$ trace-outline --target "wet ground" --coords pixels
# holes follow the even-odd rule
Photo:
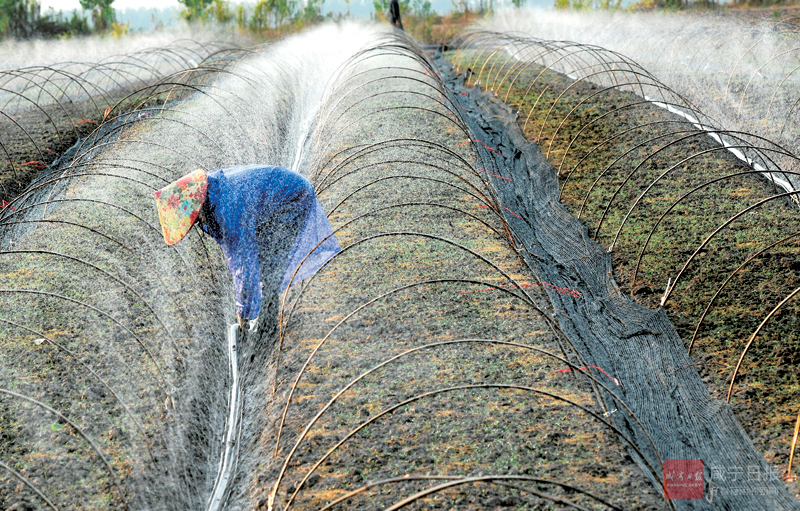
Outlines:
[[[490,81],[498,95],[519,110],[519,122],[529,140],[536,140],[559,171],[562,203],[585,222],[591,235],[606,247],[613,245],[614,275],[622,291],[650,308],[658,308],[669,276],[674,277],[699,244],[720,225],[744,209],[777,193],[771,182],[756,173],[744,174],[748,168],[726,151],[718,149],[706,135],[693,134],[694,128],[662,109],[638,102],[637,96],[600,87],[588,80],[580,82],[534,65],[522,73],[503,68],[512,65],[505,56],[480,60],[472,67],[486,70],[471,79],[487,81],[487,75],[514,77],[513,88]],[[713,397],[725,400],[734,366],[751,333],[778,302],[796,288],[797,270],[796,206],[784,197],[746,213],[728,229],[724,230],[698,255],[665,307],[692,354],[702,377]],[[798,404],[796,365],[796,304],[791,303],[750,348],[732,394],[732,410],[778,475],[786,470]],[[639,202],[617,239],[618,231],[632,202],[662,173],[667,177]],[[740,173],[689,195],[667,215],[666,210],[685,193],[715,178]],[[797,485],[790,480],[787,488],[796,495]],[[656,227],[656,221],[664,213],[664,220]],[[649,248],[641,256],[646,240]]]
[[[442,98],[431,75],[409,59],[400,56],[369,63],[371,86],[345,84],[321,139],[331,132],[338,135],[327,143],[314,183],[345,251],[305,287],[297,300],[290,294],[281,359],[277,369],[277,393],[268,407],[268,423],[261,437],[264,464],[248,491],[264,509],[280,475],[274,504],[319,510],[335,499],[348,497],[337,509],[379,509],[401,501],[435,484],[418,476],[453,478],[495,476],[494,484],[475,482],[440,491],[415,502],[414,508],[474,509],[559,507],[557,498],[569,499],[594,509],[607,507],[579,492],[584,490],[623,509],[659,509],[661,497],[605,427],[576,404],[597,412],[590,387],[565,371],[566,363],[537,349],[562,357],[555,335],[537,307],[547,308],[538,279],[521,263],[505,235],[468,134],[463,132],[452,112],[441,106]],[[283,408],[297,377],[301,375],[289,405],[277,457],[272,457]],[[361,375],[365,376],[339,397],[337,393]],[[315,422],[314,417],[335,396],[335,400]],[[520,485],[536,491],[517,491]]]
[[[539,280],[521,260],[507,234],[486,174],[471,139],[431,70],[403,49],[376,45],[338,75],[319,116],[320,128],[305,143],[307,172],[330,218],[344,251],[318,275],[266,307],[279,321],[264,321],[261,334],[245,340],[241,362],[245,408],[238,469],[226,509],[267,509],[271,499],[275,509],[321,509],[342,497],[338,509],[379,509],[416,497],[411,507],[453,509],[561,509],[567,500],[588,508],[661,509],[662,496],[605,425],[590,384],[568,370],[559,336],[547,318],[551,312]],[[2,288],[59,294],[3,293],[3,338],[2,386],[36,398],[71,418],[75,425],[12,399],[2,399],[2,459],[63,509],[123,509],[122,500],[177,509],[200,508],[213,481],[226,413],[225,324],[231,321],[232,300],[225,262],[211,240],[193,236],[174,250],[164,247],[149,198],[156,185],[178,176],[186,153],[209,165],[224,165],[239,158],[269,159],[281,154],[261,144],[264,124],[243,122],[234,128],[249,135],[245,142],[185,135],[173,123],[149,121],[124,133],[122,143],[91,164],[98,176],[72,180],[65,196],[75,202],[51,214],[51,219],[14,249],[32,252],[1,255]],[[215,100],[227,108],[258,111],[270,102],[234,103],[250,85],[223,83],[203,111],[221,125],[230,120],[213,109]],[[44,506],[30,487],[5,471],[0,486],[0,499],[6,507]],[[143,162],[137,145],[156,141],[175,150],[153,150]],[[444,481],[460,483],[424,496],[417,494]],[[180,121],[197,121],[192,109]],[[78,430],[94,441],[97,449],[83,440]],[[87,199],[121,206],[121,211]]]
[[[25,188],[41,171],[81,138],[89,134],[102,120],[102,112],[92,118],[81,117],[77,119],[66,114],[58,108],[29,109],[31,110],[0,118],[0,138],[2,142],[3,158],[0,167],[0,200],[9,203],[22,192]]]

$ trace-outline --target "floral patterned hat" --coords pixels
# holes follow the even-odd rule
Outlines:
[[[201,169],[197,169],[173,183],[155,192],[155,200],[165,241],[169,245],[175,244],[185,236],[196,220],[206,197],[208,179],[206,172]]]

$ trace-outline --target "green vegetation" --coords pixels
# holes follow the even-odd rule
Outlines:
[[[180,13],[188,21],[220,26],[227,26],[264,39],[274,39],[328,19],[342,19],[350,17],[349,4],[347,13],[322,15],[324,0],[310,0],[306,2],[295,0],[259,0],[255,5],[242,3],[232,4],[223,0],[180,0],[184,7]],[[469,2],[463,1],[454,4],[455,9],[451,15],[443,16],[433,11],[430,0],[402,0],[400,4],[404,29],[421,43],[441,43],[449,38],[457,27],[462,27],[485,15],[492,13],[492,3],[473,6]],[[373,0],[375,11],[373,15],[375,20],[388,23],[387,17],[389,0]]]
[[[640,0],[628,6],[625,10],[634,11],[667,10],[673,11],[682,10],[701,10],[716,9],[720,8],[720,2],[717,0]],[[622,5],[621,0],[554,0],[554,8],[564,10],[568,9],[582,11],[594,9],[610,10],[617,9],[622,9]],[[736,2],[736,4],[750,6],[746,1]],[[774,5],[771,3],[765,3],[773,0],[764,0],[764,6]],[[782,3],[782,0],[778,0],[774,3]],[[515,0],[515,5],[518,5]]]
[[[265,40],[275,39],[329,19],[346,19],[350,17],[349,5],[346,13],[322,15],[324,0],[259,0],[255,3],[236,3],[225,0],[179,0],[182,6],[180,16],[188,22],[235,30]],[[36,0],[0,0],[0,37],[12,37],[22,39],[82,36],[93,33],[121,37],[130,31],[130,24],[119,22],[112,0],[81,0],[81,6],[91,19],[75,10],[67,17],[60,12],[42,12],[40,3]],[[436,44],[446,41],[457,29],[493,12],[493,0],[481,1],[454,0],[452,14],[442,15],[434,11],[429,0],[404,0],[400,2],[403,23],[406,31],[421,43]],[[373,0],[373,19],[386,23],[389,0]],[[513,0],[515,5],[520,6],[525,0]]]
[[[618,9],[621,5],[621,0],[554,0],[554,7],[558,9],[588,10],[597,8],[604,9]]]
[[[180,14],[188,21],[200,20],[205,21],[213,20],[222,23],[228,23],[233,17],[230,11],[229,3],[222,0],[181,0],[180,2],[184,7]]]
[[[251,5],[242,3],[235,6],[224,0],[180,0],[184,7],[181,12],[182,17],[190,22],[199,22],[207,24],[226,25],[235,25],[238,29],[266,35],[276,31],[280,33],[304,26],[310,23],[322,21],[321,11],[324,0],[310,0],[306,2],[300,2],[296,0],[259,0],[255,5]]]
[[[114,0],[80,0],[80,3],[83,9],[91,12],[95,32],[106,33],[116,21],[115,16],[115,12],[111,5]]]
[[[65,18],[60,11],[56,14],[52,11],[42,16],[40,3],[35,0],[0,0],[0,37],[30,38],[35,37],[48,37],[84,35],[90,33],[88,21],[74,10],[70,18]]]

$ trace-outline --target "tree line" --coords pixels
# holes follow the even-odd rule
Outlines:
[[[229,26],[270,38],[294,31],[323,20],[322,11],[324,0],[257,0],[256,4],[232,3],[226,0],[178,0],[182,5],[180,15],[188,22]],[[78,36],[94,33],[120,35],[126,33],[128,25],[120,24],[117,20],[112,0],[79,0],[84,13],[74,11],[68,16],[49,10],[43,14],[39,0],[0,0],[0,37],[29,38],[44,38]],[[398,0],[406,29],[422,41],[438,41],[443,36],[436,31],[447,30],[447,26],[441,27],[443,17],[432,10],[431,0]],[[493,11],[495,0],[451,0],[454,10],[447,20],[466,23],[476,16],[483,16]],[[373,0],[375,19],[385,22],[390,0]],[[520,7],[526,0],[510,0],[515,6]],[[350,0],[345,0],[349,11],[337,17],[349,16]],[[579,2],[584,0],[565,0]]]
[[[84,13],[73,11],[69,16],[50,10],[43,12],[39,0],[0,0],[0,37],[12,37],[22,39],[78,36],[93,33],[124,33],[128,28],[117,23],[113,0],[79,0]],[[254,5],[239,4],[235,6],[224,0],[179,0],[182,5],[181,16],[189,22],[206,22],[235,25],[242,29],[257,31],[273,30],[290,25],[300,26],[323,19],[321,13],[324,0],[260,0]]]
[[[42,14],[41,4],[36,0],[0,0],[0,36],[24,39],[38,37],[42,38],[57,37],[64,37],[89,34],[93,32],[102,33],[120,29],[116,24],[115,11],[111,5],[114,0],[79,0],[85,14],[79,14],[76,9],[68,16],[50,9]],[[85,13],[87,12],[91,18],[91,24]]]

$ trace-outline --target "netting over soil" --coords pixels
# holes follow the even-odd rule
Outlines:
[[[313,146],[317,152],[312,179],[344,250],[299,292],[286,297],[281,319],[283,351],[276,370],[277,392],[268,409],[268,422],[258,444],[263,451],[249,491],[274,508],[328,509],[379,509],[409,503],[415,508],[448,507],[483,509],[500,505],[529,508],[570,500],[592,508],[605,505],[572,487],[583,488],[628,509],[655,505],[657,496],[630,472],[630,461],[601,445],[616,442],[585,384],[577,385],[564,370],[571,367],[560,355],[551,322],[541,315],[541,286],[520,262],[508,238],[482,164],[477,160],[470,136],[433,66],[399,40],[362,52],[341,68],[319,115],[322,125]],[[424,489],[448,481],[437,493],[425,494]]]
[[[747,431],[780,473],[790,467],[796,414],[800,405],[800,384],[795,370],[799,353],[797,320],[798,219],[796,210],[788,201],[797,194],[783,190],[759,170],[744,165],[730,149],[775,162],[773,155],[796,161],[797,156],[758,136],[688,122],[686,114],[698,120],[704,116],[685,100],[628,58],[598,47],[477,32],[469,38],[481,49],[460,51],[455,57],[457,64],[475,70],[469,80],[491,90],[519,111],[519,123],[527,140],[536,140],[559,169],[560,201],[586,224],[592,237],[613,253],[615,278],[622,291],[651,308],[664,304],[690,352],[699,352],[698,367],[713,396],[731,401]],[[735,147],[719,145],[710,135],[736,138]],[[778,172],[787,180],[793,172]]]
[[[296,168],[313,182],[344,250],[312,279],[283,296],[267,289],[260,331],[237,340],[241,408],[236,443],[237,460],[222,499],[224,509],[431,507],[515,507],[656,508],[661,497],[626,455],[609,416],[619,414],[594,402],[599,389],[615,386],[616,373],[577,370],[587,362],[563,357],[569,344],[550,317],[545,288],[574,301],[579,291],[534,276],[519,255],[487,166],[452,98],[429,61],[400,36],[355,26],[329,26],[270,47],[235,52],[146,90],[133,113],[118,111],[120,125],[96,137],[55,176],[46,194],[28,191],[0,226],[16,233],[0,254],[0,336],[2,359],[0,366],[0,501],[7,505],[76,509],[208,509],[224,455],[232,389],[227,329],[235,320],[231,279],[217,244],[194,230],[176,246],[164,245],[151,193],[196,167],[210,169],[257,162]],[[138,116],[156,105],[168,105],[156,115]],[[658,478],[659,468],[651,463],[649,477]],[[20,226],[36,226],[22,236]]]
[[[700,109],[713,126],[732,131],[740,131],[763,137],[795,154],[800,153],[799,108],[800,86],[798,75],[800,62],[797,44],[798,27],[795,19],[756,19],[745,12],[651,13],[591,13],[567,12],[562,10],[548,13],[519,11],[503,13],[482,23],[484,29],[524,37],[569,42],[574,45],[594,45],[636,62],[661,82]],[[797,171],[797,161],[787,160],[781,163],[782,169]],[[800,182],[796,177],[788,176],[796,188]]]
[[[142,97],[150,98],[154,84],[161,83],[183,82],[186,71],[198,67],[213,68],[215,62],[234,46],[228,43],[211,43],[203,44],[192,41],[183,41],[164,48],[153,48],[126,55],[108,57],[98,62],[68,62],[9,69],[0,73],[0,148],[3,158],[0,168],[0,200],[10,203],[42,169],[50,165],[71,146],[94,131],[99,125],[116,121],[118,113],[142,107]]]
[[[355,25],[330,25],[267,47],[214,52],[198,64],[182,53],[175,70],[126,75],[130,65],[90,67],[91,81],[37,71],[23,79],[42,94],[109,78],[103,93],[74,96],[83,106],[106,101],[92,111],[107,121],[45,172],[3,212],[0,229],[0,503],[9,506],[63,509],[254,509],[493,508],[650,509],[660,507],[665,459],[700,458],[705,462],[705,499],[669,501],[673,508],[790,509],[798,507],[725,406],[710,398],[665,311],[647,309],[624,297],[612,274],[629,293],[641,281],[651,289],[635,293],[644,304],[656,305],[665,274],[680,271],[665,297],[674,317],[696,313],[687,299],[716,271],[680,264],[700,259],[698,232],[747,208],[731,200],[711,211],[714,193],[678,213],[704,212],[702,228],[670,218],[663,223],[688,236],[656,236],[657,252],[647,253],[640,239],[666,192],[653,186],[669,160],[670,187],[702,185],[713,177],[688,167],[728,166],[723,192],[759,206],[760,217],[741,216],[754,229],[767,218],[795,221],[787,196],[709,141],[710,131],[777,175],[791,173],[775,162],[794,155],[754,135],[716,130],[702,113],[626,58],[597,48],[528,41],[483,34],[465,43],[472,81],[491,85],[528,115],[521,129],[506,108],[448,76],[445,86],[436,65],[401,34]],[[253,163],[280,165],[300,171],[313,183],[343,250],[314,277],[282,294],[266,288],[259,332],[229,337],[235,318],[231,278],[216,242],[194,230],[174,247],[164,245],[152,193],[198,166],[207,170]],[[794,252],[756,229],[717,259],[751,260],[744,247],[756,240],[788,259]],[[688,122],[642,99],[655,90],[659,100],[695,117]],[[525,137],[536,138],[561,167],[558,173]],[[727,305],[711,311],[708,321],[724,323]],[[718,478],[735,467],[748,481]],[[168,63],[176,56],[167,50],[149,53]],[[573,78],[552,71],[567,61]],[[641,268],[632,269],[629,255],[641,253]],[[789,327],[772,334],[795,342]],[[40,144],[31,136],[8,147]],[[567,210],[591,221],[588,231]],[[758,310],[771,310],[779,289]],[[616,114],[595,113],[610,103]],[[595,241],[614,248],[612,258]]]
[[[763,462],[730,416],[724,416],[727,426],[720,428],[705,410],[697,415],[710,422],[700,427],[683,413],[684,406],[718,407],[707,398],[700,380],[677,374],[711,362],[722,369],[704,370],[704,380],[727,388],[739,368],[719,346],[744,358],[743,345],[760,320],[771,318],[773,307],[792,306],[792,270],[782,262],[796,258],[796,209],[786,201],[791,194],[757,178],[759,171],[741,167],[722,145],[710,143],[708,132],[737,138],[736,148],[748,155],[774,153],[795,161],[794,155],[757,136],[721,130],[696,121],[707,118],[687,101],[624,56],[593,46],[478,32],[464,38],[461,49],[452,58],[469,79],[515,107],[517,119],[498,106],[475,120],[474,129],[489,125],[483,141],[487,156],[499,158],[498,169],[511,169],[496,181],[503,204],[527,221],[523,222],[507,211],[506,217],[525,242],[530,235],[536,261],[572,281],[576,288],[595,285],[595,305],[583,306],[580,313],[560,296],[552,296],[556,309],[566,313],[558,318],[572,341],[597,335],[577,350],[601,364],[617,359],[649,366],[628,366],[630,392],[636,395],[630,405],[654,423],[645,428],[657,441],[659,456],[701,458],[706,462],[707,478],[716,473],[717,498],[727,492],[730,505],[756,509],[764,505],[759,492],[770,485],[776,493],[785,492],[774,471]],[[775,407],[745,406],[758,421],[755,434],[779,431],[787,449],[791,435],[791,414],[797,409],[786,401],[797,398],[795,381],[779,382],[787,374],[770,368],[774,360],[750,353],[757,361],[748,366],[749,380],[786,410],[777,421]],[[650,307],[666,301],[684,335],[688,320],[700,324],[714,316],[714,331],[702,335],[707,354],[699,364],[687,358],[673,329],[661,312],[649,313],[618,297],[624,292],[634,295]],[[770,329],[772,337],[758,340],[761,345],[793,350],[795,331],[791,314]],[[559,198],[572,213],[584,217],[590,229],[581,237],[561,239],[553,233],[575,232],[560,223],[565,220]],[[587,240],[590,236],[610,247],[619,284],[614,283],[609,257]],[[736,480],[736,472],[747,466],[757,467],[758,482]],[[743,266],[766,282],[756,289],[743,280]],[[554,172],[535,146],[529,146],[524,137],[538,141],[559,170]],[[724,286],[738,291],[723,305],[717,298]],[[649,351],[657,344],[681,360],[663,361],[664,354]],[[737,444],[726,438],[709,439],[722,430],[738,437]],[[626,352],[605,344],[622,336]],[[737,319],[748,313],[754,315],[752,329]],[[714,381],[713,372],[730,375],[728,382]],[[528,179],[524,160],[536,168]],[[663,370],[661,383],[647,380]],[[654,107],[653,102],[672,106],[672,111]],[[767,252],[762,265],[749,264]],[[769,388],[777,375],[780,391]],[[630,324],[653,322],[643,330]],[[784,505],[797,505],[784,493]],[[654,398],[664,383],[669,390]],[[778,364],[791,367],[793,362],[779,359]],[[646,389],[647,398],[638,394],[639,385]],[[622,331],[609,333],[616,321]],[[680,440],[668,436],[681,429]],[[582,266],[587,258],[597,269]],[[667,293],[652,291],[666,285]],[[688,419],[685,430],[676,424]],[[754,292],[762,301],[749,300]],[[695,404],[677,405],[687,399]]]
[[[291,166],[303,125],[299,120],[311,116],[322,92],[299,82],[302,73],[290,67],[311,69],[327,57],[308,47],[305,61],[294,61],[299,50],[230,51],[173,79],[137,92],[136,113],[110,112],[125,125],[93,139],[54,178],[60,187],[45,195],[32,190],[16,201],[3,220],[4,233],[34,222],[36,229],[3,249],[3,388],[15,394],[4,394],[4,503],[32,499],[43,505],[39,491],[58,507],[76,509],[131,508],[174,509],[204,509],[216,476],[227,412],[229,379],[225,325],[234,321],[229,275],[216,244],[193,233],[177,247],[164,245],[152,197],[153,191],[195,167],[214,168],[258,161]],[[149,115],[153,104],[170,106],[158,115]]]

